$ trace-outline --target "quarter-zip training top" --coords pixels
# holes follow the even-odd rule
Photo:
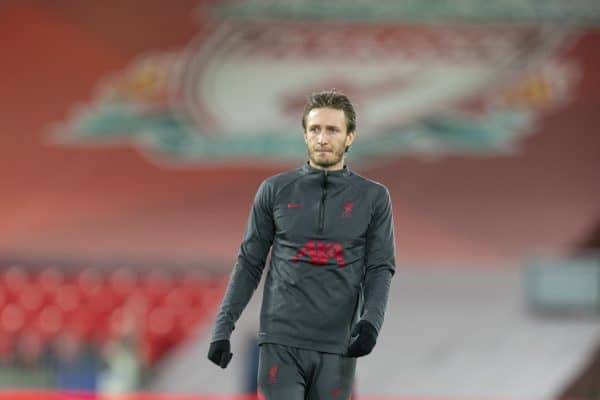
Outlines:
[[[259,283],[270,249],[271,255],[264,290],[260,321],[259,343],[273,343],[330,353],[345,354],[349,343],[351,328],[358,319],[368,320],[379,332],[383,322],[391,278],[395,269],[395,247],[391,200],[387,187],[351,172],[347,167],[334,171],[315,169],[307,163],[303,167],[267,178],[259,187],[254,200],[238,257],[213,328],[212,341],[229,339],[239,317]]]

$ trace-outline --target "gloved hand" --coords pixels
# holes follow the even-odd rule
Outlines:
[[[347,354],[348,357],[360,357],[369,354],[375,346],[378,334],[374,326],[365,320],[360,320],[355,326],[351,335],[351,342]]]
[[[211,343],[208,352],[208,359],[214,363],[222,368],[226,368],[233,356],[233,353],[229,352],[231,348],[229,340],[219,340]]]

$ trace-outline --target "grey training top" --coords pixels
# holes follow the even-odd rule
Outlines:
[[[212,341],[229,339],[238,318],[249,301],[261,278],[268,254],[271,248],[270,265],[266,279],[260,321],[259,343],[273,343],[331,353],[344,354],[349,344],[351,328],[358,318],[369,321],[379,333],[383,322],[391,278],[395,268],[395,248],[391,200],[387,188],[352,172],[346,167],[337,171],[325,171],[313,168],[307,163],[301,168],[273,176],[263,181],[256,194],[237,261],[235,265],[213,330]]]

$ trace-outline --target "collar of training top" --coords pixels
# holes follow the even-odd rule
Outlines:
[[[351,173],[347,166],[345,164],[342,169],[338,170],[328,170],[328,175],[333,176],[349,176]],[[308,161],[302,166],[301,171],[306,174],[323,173],[324,171],[325,170],[315,168],[310,165]]]

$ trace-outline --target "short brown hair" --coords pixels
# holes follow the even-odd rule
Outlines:
[[[302,126],[305,131],[306,129],[306,118],[310,111],[316,108],[330,108],[343,111],[345,115],[347,130],[348,133],[356,131],[356,113],[353,105],[349,98],[343,93],[333,89],[312,93],[305,106],[302,118]]]

